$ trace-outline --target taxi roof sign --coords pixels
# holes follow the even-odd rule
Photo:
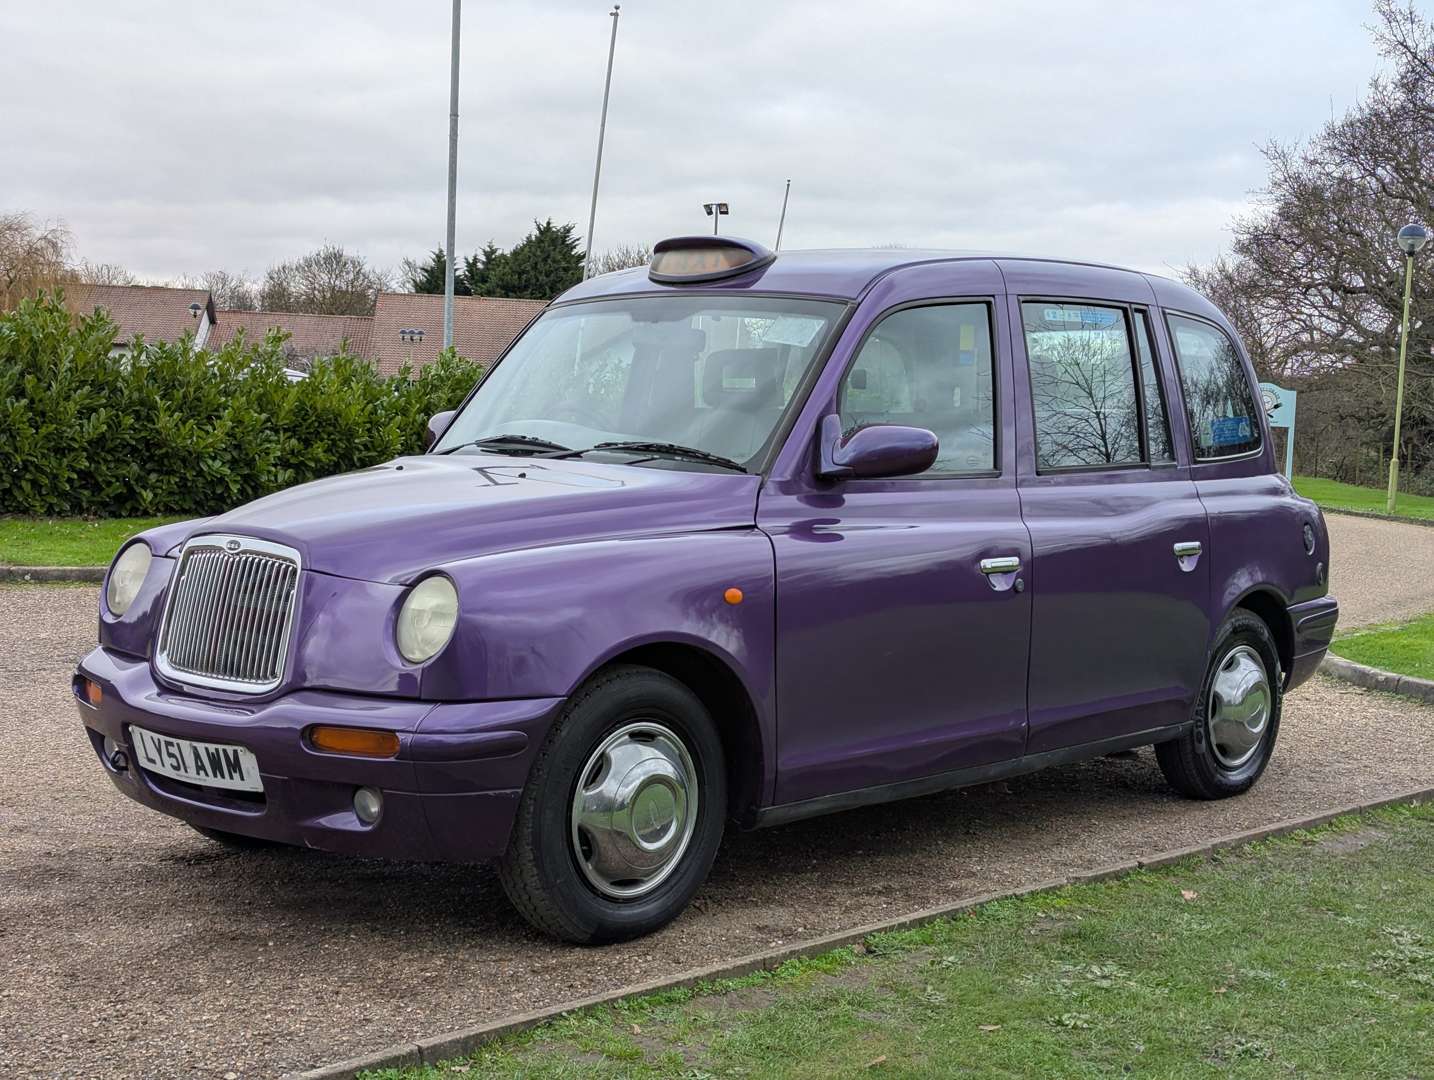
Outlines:
[[[655,245],[649,276],[652,281],[664,284],[690,284],[715,281],[744,274],[763,268],[775,260],[776,254],[757,242],[732,237],[710,236],[703,235],[663,239]]]

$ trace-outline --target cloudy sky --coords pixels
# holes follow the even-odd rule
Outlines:
[[[1228,224],[1263,181],[1260,143],[1305,138],[1358,97],[1377,65],[1366,3],[1335,0],[1135,4],[1003,0],[999,3],[623,0],[595,244],[598,249],[708,228],[700,203],[724,198],[733,208],[723,231],[773,241],[785,179],[793,180],[784,247],[902,244],[1076,255],[1157,270],[1210,259],[1228,243]],[[254,273],[332,240],[386,267],[440,245],[444,227],[450,6],[447,0],[298,0],[294,2],[68,0],[0,6],[5,76],[0,79],[0,206],[68,224],[80,258],[121,264],[152,280],[218,268]],[[508,247],[539,217],[586,224],[611,4],[596,0],[496,4],[467,0],[462,35],[458,250],[466,254],[490,238]]]

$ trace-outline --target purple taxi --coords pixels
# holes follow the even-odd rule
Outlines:
[[[749,828],[959,787],[1147,744],[1179,793],[1207,800],[1245,792],[1269,764],[1284,694],[1314,672],[1332,636],[1338,606],[1327,594],[1328,536],[1320,511],[1278,474],[1252,371],[1225,317],[1202,297],[1171,280],[1090,263],[914,251],[771,252],[742,240],[697,236],[658,243],[651,267],[597,277],[566,292],[525,330],[457,411],[433,418],[428,452],[274,494],[221,516],[149,530],[120,550],[102,592],[99,642],[73,678],[80,715],[100,765],[123,793],[226,844],[284,843],[353,854],[462,862],[493,859],[512,903],[539,928],[574,942],[602,942],[648,933],[679,914],[709,872],[727,821]]]

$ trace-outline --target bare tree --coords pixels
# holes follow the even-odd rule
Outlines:
[[[313,252],[291,261],[276,264],[268,269],[259,290],[258,305],[265,310],[337,315],[371,315],[378,293],[389,287],[388,275],[369,266],[362,256],[346,252],[341,245],[326,244]]]
[[[83,260],[68,272],[69,279],[83,284],[113,286],[131,286],[138,283],[134,275],[121,265],[116,263],[99,263]]]
[[[1402,303],[1404,258],[1392,238],[1406,221],[1434,222],[1434,23],[1406,0],[1375,0],[1372,36],[1388,65],[1356,105],[1302,145],[1269,144],[1264,150],[1270,175],[1256,212],[1236,220],[1233,259],[1185,276],[1229,312],[1261,373],[1302,389],[1300,430],[1327,429],[1327,446],[1341,448],[1340,471],[1376,470],[1385,457],[1390,440]],[[1417,259],[1401,454],[1412,478],[1420,471],[1434,468],[1434,260]]]
[[[61,284],[66,276],[70,237],[64,226],[57,223],[36,223],[29,214],[21,212],[0,213],[0,312],[8,311],[39,291]]]
[[[243,275],[221,270],[212,270],[196,276],[185,275],[176,283],[179,288],[203,289],[210,293],[216,308],[232,310],[258,310],[260,285]]]
[[[651,245],[636,243],[620,245],[596,256],[593,261],[593,272],[597,275],[609,273],[625,269],[646,266],[652,261]]]

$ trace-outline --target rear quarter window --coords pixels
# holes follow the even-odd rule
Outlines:
[[[1197,460],[1212,460],[1241,455],[1257,450],[1261,444],[1261,431],[1253,394],[1242,362],[1230,338],[1213,324],[1180,315],[1168,314],[1167,319],[1175,352]]]

